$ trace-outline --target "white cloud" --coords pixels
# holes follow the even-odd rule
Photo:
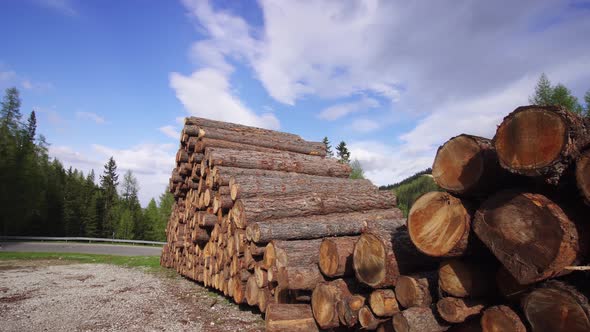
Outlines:
[[[37,0],[38,3],[44,6],[55,10],[67,16],[76,16],[79,14],[78,13],[73,6],[70,0]]]
[[[166,126],[160,127],[159,130],[161,132],[167,136],[176,140],[178,140],[180,135],[180,130],[176,129],[174,126],[168,125]]]
[[[379,129],[382,125],[376,121],[375,121],[368,119],[354,119],[351,126],[351,130],[362,133],[365,133],[373,131]]]
[[[76,117],[79,119],[83,119],[90,120],[96,123],[97,124],[103,124],[105,123],[105,119],[95,113],[91,112],[78,111],[77,113],[76,111]]]
[[[365,111],[380,106],[380,103],[376,99],[364,97],[357,101],[353,102],[337,104],[326,108],[319,113],[318,118],[332,121],[353,113]]]
[[[221,71],[211,68],[206,68],[194,72],[191,76],[187,76],[177,73],[170,74],[170,85],[175,91],[177,97],[191,115],[217,120],[232,122],[247,125],[272,129],[279,129],[279,120],[271,113],[258,115],[247,107],[235,96],[230,92],[230,85],[227,76]]]

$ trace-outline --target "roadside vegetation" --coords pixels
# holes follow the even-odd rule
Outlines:
[[[14,252],[0,252],[0,260],[58,260],[69,261],[73,263],[111,264],[126,267],[145,267],[155,271],[165,269],[159,266],[160,256],[126,256],[110,255],[88,254],[66,253],[44,253]]]

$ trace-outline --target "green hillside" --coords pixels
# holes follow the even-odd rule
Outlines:
[[[406,218],[410,209],[415,200],[423,194],[432,191],[441,191],[442,189],[437,186],[430,174],[424,174],[417,176],[412,176],[412,179],[408,181],[405,180],[395,185],[391,188],[397,196],[398,207],[403,211]]]

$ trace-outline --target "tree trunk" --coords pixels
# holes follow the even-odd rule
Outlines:
[[[251,275],[248,279],[246,285],[245,295],[246,301],[248,305],[253,306],[257,305],[259,288],[257,285],[255,276]]]
[[[213,166],[211,173],[216,183],[220,186],[228,186],[232,182],[232,178],[237,177],[274,177],[287,178],[305,176],[305,174],[296,173],[292,172],[269,170],[262,169],[244,168],[224,166]]]
[[[258,307],[260,311],[264,313],[266,309],[270,303],[274,303],[274,299],[272,295],[270,290],[266,287],[259,289],[258,296]]]
[[[441,263],[438,272],[438,285],[441,291],[454,297],[478,297],[490,295],[495,290],[494,273],[493,268],[484,264],[475,264],[458,260],[459,259],[451,259]]]
[[[319,331],[314,319],[310,305],[306,304],[285,304],[271,303],[266,307],[265,324],[265,330],[268,332],[308,332]]]
[[[232,180],[231,195],[232,199],[248,198],[260,195],[283,195],[305,193],[336,193],[359,192],[377,191],[379,189],[368,180],[362,179],[356,180],[322,176],[303,176],[282,178],[274,177],[256,177],[250,176],[244,177],[240,176],[235,178],[235,184]]]
[[[468,249],[472,211],[465,202],[445,192],[429,192],[417,199],[410,210],[407,223],[410,237],[415,246],[422,252],[427,255],[437,257],[451,257],[462,256]]]
[[[230,141],[203,137],[195,144],[194,151],[200,153],[204,152],[206,148],[221,148],[237,150],[253,151],[266,152],[272,152],[281,151],[261,146],[254,145],[237,142]]]
[[[325,215],[314,215],[303,217],[294,217],[275,219],[253,223],[247,226],[248,239],[257,243],[261,243],[268,242],[274,239],[279,240],[288,240],[322,238],[335,236],[358,235],[369,225],[367,223],[375,220],[401,218],[403,213],[398,209],[384,209],[382,210],[371,210],[359,212],[343,213],[333,213]]]
[[[431,307],[412,307],[394,315],[393,320],[393,325],[396,332],[439,332],[446,331],[449,327],[448,325],[437,318]]]
[[[513,311],[510,307],[501,305],[488,308],[484,311],[481,320],[482,332],[526,332],[527,330],[521,319],[517,313]],[[545,331],[543,330],[533,330],[536,331]],[[549,332],[553,330],[545,330]]]
[[[396,206],[395,195],[382,192],[354,192],[343,194],[315,194],[311,193],[276,197],[256,197],[238,200],[234,205],[234,220],[237,226],[241,228],[245,228],[249,221],[263,221],[271,219],[275,219],[291,217],[301,217],[315,215],[323,215],[333,213],[339,213],[363,211],[374,209],[388,209]]]
[[[375,316],[369,307],[365,306],[359,310],[358,317],[359,323],[363,330],[376,330],[378,326],[386,321],[385,319],[381,319],[376,317]]]
[[[293,138],[292,136],[284,137],[283,133],[272,134],[270,135],[263,133],[252,133],[244,131],[236,131],[218,128],[200,128],[198,135],[201,139],[206,138],[215,139],[246,144],[297,153],[324,157],[326,154],[326,147],[324,143],[320,142],[312,142],[306,141],[300,138]]]
[[[364,296],[357,294],[353,295],[343,296],[341,300],[336,303],[336,308],[340,323],[345,326],[350,327],[354,327],[358,322],[358,314],[361,308],[365,306],[366,300]]]
[[[369,304],[372,311],[376,315],[382,317],[392,317],[396,313],[400,311],[397,299],[394,290],[390,289],[377,289],[372,292],[369,298]]]
[[[415,307],[428,307],[433,303],[433,299],[436,299],[436,294],[438,286],[438,271],[430,271],[412,275],[399,277],[395,288],[397,299],[402,307],[406,308]]]
[[[280,287],[292,290],[312,290],[321,282],[325,281],[316,264],[305,266],[292,266],[282,267],[278,269],[278,283]]]
[[[576,166],[576,179],[577,185],[582,196],[586,204],[590,205],[590,149],[587,149],[577,161]]]
[[[272,266],[279,268],[283,267],[306,266],[313,264],[317,264],[319,260],[319,250],[322,240],[320,239],[316,239],[314,240],[280,241],[272,241],[270,245],[267,248],[266,253],[274,254],[274,262],[272,262]],[[272,249],[268,250],[270,246]]]
[[[349,276],[354,275],[353,261],[352,263],[354,247],[359,238],[357,235],[352,237],[344,237],[324,238],[320,246],[319,253],[319,267],[322,273],[327,276],[332,278],[336,277]]]
[[[217,214],[220,209],[225,210],[232,208],[234,203],[230,196],[231,195],[223,195],[219,193],[217,193],[214,198],[213,201],[213,212]]]
[[[522,307],[526,317],[530,324],[533,331],[574,332],[590,331],[590,306],[588,302],[588,298],[571,286],[562,282],[556,281],[550,281],[528,294],[522,301]]]
[[[463,134],[452,138],[438,149],[432,168],[432,175],[435,182],[442,188],[451,193],[462,196],[480,196],[485,195],[493,191],[505,182],[508,173],[502,169],[498,161],[497,155],[492,143],[489,139],[471,135]]]
[[[450,323],[461,323],[474,316],[479,315],[481,311],[485,308],[485,304],[479,300],[458,298],[451,297],[447,297],[438,301],[436,306],[439,314],[444,320]]]
[[[187,151],[183,149],[179,149],[177,152],[175,160],[176,160],[176,163],[187,163],[189,160],[189,155]]]
[[[473,228],[476,234],[520,284],[528,284],[561,275],[565,266],[575,265],[580,262],[584,251],[582,237],[584,233],[579,231],[578,227],[559,206],[545,196],[539,194],[505,191],[496,194],[484,202],[475,215]]]
[[[514,173],[530,176],[542,176],[548,183],[557,184],[561,176],[580,154],[581,149],[590,143],[590,130],[584,123],[582,117],[562,107],[552,106],[526,106],[518,108],[507,116],[498,128],[493,141],[502,167]]]
[[[198,128],[201,127],[212,128],[216,128],[223,129],[236,132],[247,132],[252,134],[265,135],[273,137],[282,137],[286,139],[290,138],[293,139],[302,139],[298,135],[289,133],[281,132],[273,130],[237,124],[228,122],[212,120],[203,118],[195,117],[186,117],[184,121],[185,127],[191,126],[195,127],[194,131],[198,133]]]
[[[318,284],[313,291],[312,296],[312,306],[313,314],[318,325],[323,329],[328,329],[338,327],[340,322],[337,310],[337,302],[341,301],[344,298],[352,295],[345,281],[341,279],[335,279],[337,280]]]
[[[293,172],[313,175],[339,177],[348,177],[352,169],[346,164],[340,163],[332,159],[327,159],[317,156],[312,156],[287,152],[272,152],[243,151],[218,148],[207,148],[205,155],[209,162],[209,166],[216,166],[220,165],[224,166]]]
[[[433,266],[434,262],[430,257],[424,255],[418,251],[410,240],[407,230],[401,219],[396,221],[392,221],[387,225],[389,229],[385,229],[378,227],[368,231],[361,235],[355,247],[353,254],[353,265],[356,277],[361,282],[374,288],[381,288],[395,286],[400,275],[405,275],[422,270],[428,270],[428,268]]]

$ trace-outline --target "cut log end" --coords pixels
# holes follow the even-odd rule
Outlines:
[[[526,328],[519,316],[509,307],[503,305],[491,307],[485,310],[481,318],[481,327],[483,332],[527,332]]]
[[[444,192],[429,192],[420,197],[411,208],[407,222],[409,234],[414,245],[422,252],[430,256],[441,257],[460,256],[466,251],[468,242],[468,236],[470,229],[471,215],[461,200]]]
[[[329,328],[336,327],[339,323],[339,319],[336,311],[337,295],[334,288],[328,284],[319,284],[314,290],[312,294],[312,308],[315,319],[320,327],[325,328]]]
[[[501,164],[511,170],[525,173],[530,170],[535,170],[550,165],[560,158],[561,153],[567,142],[567,125],[562,117],[548,108],[531,106],[515,112],[508,116],[498,128],[495,139],[495,146]]]
[[[320,256],[319,265],[320,269],[325,275],[329,276],[333,276],[337,272],[338,268],[338,249],[336,245],[333,241],[327,239],[322,242],[320,246]]]
[[[423,276],[401,276],[398,279],[395,290],[397,299],[403,308],[408,308],[417,306],[420,307],[426,307],[432,305],[432,295],[435,283],[437,285],[436,276],[437,272],[431,272]]]
[[[386,255],[385,250],[380,240],[375,236],[371,234],[363,234],[359,239],[354,249],[353,261],[355,272],[357,279],[370,286],[375,286],[380,284],[385,277],[386,273],[386,263],[385,259]]]
[[[475,186],[482,175],[484,171],[484,160],[480,146],[474,139],[467,135],[462,135],[454,138],[445,143],[438,151],[432,169],[432,175],[436,183],[447,190],[455,192],[463,192]]]
[[[267,305],[265,321],[265,327],[267,332],[292,332],[319,331],[313,317],[311,310],[308,304],[282,304],[272,303]]]
[[[370,307],[375,314],[376,315],[382,317],[391,317],[396,313],[400,311],[395,292],[391,289],[380,289],[372,292],[370,296],[369,301]]]

